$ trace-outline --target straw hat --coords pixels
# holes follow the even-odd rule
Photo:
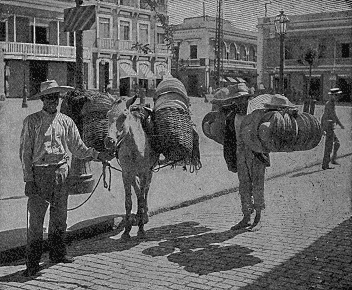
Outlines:
[[[56,93],[66,93],[66,92],[74,90],[74,87],[68,86],[59,86],[55,80],[49,80],[42,82],[40,88],[40,92],[36,94],[31,97],[28,98],[31,100],[36,100],[45,95]]]
[[[328,93],[329,95],[334,94],[340,94],[343,92],[338,88],[332,88]]]
[[[214,95],[214,97],[212,101],[211,99],[211,103],[217,105],[221,107],[226,106],[230,106],[239,100],[237,100],[237,99],[243,96],[244,97],[248,97],[249,99],[250,95],[249,90],[245,83],[238,83],[240,84],[232,85],[219,89]]]
[[[159,96],[166,93],[172,92],[180,94],[184,99],[188,100],[188,96],[185,87],[181,81],[175,78],[171,77],[167,78],[164,78],[158,85],[156,89],[156,95]]]
[[[273,95],[270,101],[265,103],[264,102],[264,107],[267,108],[272,108],[276,109],[283,108],[296,108],[296,106],[289,101],[287,97],[284,96],[279,94],[274,94],[276,95]]]

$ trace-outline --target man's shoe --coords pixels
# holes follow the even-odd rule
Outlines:
[[[231,230],[238,230],[246,228],[251,225],[250,222],[250,215],[245,215],[241,221],[232,227],[231,226]]]
[[[261,228],[262,224],[262,219],[263,213],[262,215],[262,210],[256,210],[256,213],[253,223],[246,228],[246,229],[250,231],[255,230],[259,230]]]
[[[22,276],[27,277],[31,277],[37,275],[37,274],[40,270],[40,266],[39,265],[35,266],[27,267],[22,274]]]
[[[334,167],[326,166],[322,166],[322,169],[325,170],[330,169],[334,169]]]
[[[331,161],[331,164],[337,165],[341,165],[335,160]]]
[[[61,263],[72,263],[74,262],[74,258],[66,255],[60,258],[51,258],[50,261],[52,263],[56,263],[54,264]]]

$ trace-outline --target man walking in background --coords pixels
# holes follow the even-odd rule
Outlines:
[[[323,161],[322,166],[322,170],[331,169],[333,167],[329,167],[329,163],[333,164],[338,165],[337,158],[337,152],[340,146],[340,143],[334,131],[336,123],[344,130],[344,127],[337,116],[336,111],[335,104],[336,98],[343,92],[338,88],[331,88],[328,94],[329,94],[330,98],[325,105],[324,111],[321,119],[321,123],[322,129],[325,133],[325,144]]]

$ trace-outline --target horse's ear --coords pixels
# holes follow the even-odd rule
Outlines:
[[[135,96],[127,100],[126,105],[127,109],[128,108],[133,104],[134,104],[134,103],[136,100],[138,96],[136,94]]]

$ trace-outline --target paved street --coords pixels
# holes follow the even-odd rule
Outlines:
[[[0,266],[0,289],[194,289],[305,289],[352,289],[352,257],[351,178],[351,156],[340,159],[341,165],[332,170],[321,170],[319,165],[266,182],[266,209],[261,229],[252,232],[230,231],[230,227],[241,218],[238,192],[228,194],[192,205],[152,216],[146,227],[148,237],[146,241],[138,241],[134,237],[130,243],[120,242],[121,229],[87,240],[72,242],[68,252],[76,258],[73,264],[49,265],[47,255],[43,255],[43,267],[38,276],[31,279],[21,277],[21,271],[25,268],[24,260]],[[136,228],[131,233],[136,235]]]

